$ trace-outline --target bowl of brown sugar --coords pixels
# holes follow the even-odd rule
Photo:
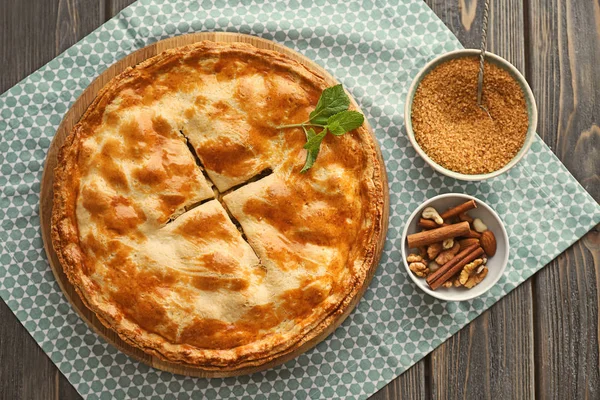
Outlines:
[[[528,150],[534,138],[537,121],[537,110],[533,94],[525,79],[513,65],[497,55],[487,52],[486,57],[482,96],[483,109],[477,104],[477,85],[479,69],[479,50],[467,49],[446,53],[429,62],[414,79],[408,93],[405,105],[405,124],[408,137],[419,155],[435,170],[452,178],[469,181],[485,180],[500,175],[516,165]]]

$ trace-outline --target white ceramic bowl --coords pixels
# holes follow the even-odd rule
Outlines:
[[[496,284],[504,272],[508,261],[509,251],[508,235],[500,218],[494,210],[477,198],[464,194],[450,193],[436,196],[426,201],[412,213],[406,224],[403,232],[401,249],[403,261],[407,273],[419,288],[428,294],[436,298],[448,301],[463,301],[475,298],[483,294]],[[450,208],[466,202],[471,199],[476,200],[477,208],[467,212],[474,218],[480,218],[494,234],[497,242],[497,250],[495,255],[487,259],[488,274],[483,281],[471,289],[459,288],[439,288],[435,291],[431,290],[424,278],[417,277],[410,269],[406,260],[408,254],[416,251],[407,247],[406,236],[420,231],[417,225],[419,219],[424,208],[432,206],[441,213]]]
[[[516,68],[506,60],[492,53],[486,52],[486,61],[496,65],[509,72],[519,84],[525,96],[529,122],[525,140],[523,146],[520,150],[510,162],[502,168],[493,172],[486,174],[479,174],[471,175],[459,173],[445,168],[434,161],[424,152],[415,139],[411,118],[413,101],[418,86],[423,78],[437,66],[447,61],[468,56],[479,56],[481,50],[471,49],[462,49],[443,54],[434,59],[424,66],[419,73],[415,76],[409,89],[405,103],[405,126],[407,134],[411,143],[419,155],[435,170],[440,173],[455,179],[466,181],[479,181],[492,178],[502,174],[516,165],[523,157],[529,149],[534,139],[538,115],[535,100],[532,92],[526,80]]]

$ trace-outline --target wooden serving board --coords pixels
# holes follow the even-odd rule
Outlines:
[[[160,41],[139,50],[123,58],[109,68],[90,84],[65,115],[50,146],[46,160],[41,183],[40,214],[43,241],[50,265],[57,281],[66,297],[80,316],[95,332],[128,356],[156,368],[173,373],[199,377],[224,377],[244,375],[268,369],[283,363],[310,349],[330,335],[347,317],[359,301],[375,273],[384,244],[388,225],[389,209],[389,195],[385,168],[382,173],[384,196],[384,204],[381,239],[378,244],[375,258],[363,285],[344,313],[337,318],[326,330],[294,351],[257,367],[248,367],[232,371],[211,371],[189,365],[166,362],[124,342],[114,331],[105,327],[98,319],[94,313],[85,306],[64,273],[51,242],[51,221],[53,198],[53,171],[57,164],[57,155],[67,136],[99,92],[111,79],[129,67],[137,64],[166,50],[205,40],[220,42],[241,42],[250,44],[263,49],[278,51],[299,62],[323,77],[332,85],[339,83],[329,73],[313,61],[286,47],[268,40],[248,35],[222,32],[208,32],[184,35]],[[385,165],[378,145],[377,151],[381,166]],[[365,119],[365,124],[373,137],[373,131]],[[355,100],[351,98],[351,102],[358,108]]]

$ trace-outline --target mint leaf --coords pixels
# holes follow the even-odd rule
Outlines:
[[[337,136],[342,135],[359,127],[363,124],[364,120],[364,116],[360,113],[356,111],[343,111],[328,118],[327,123],[327,127],[331,133]]]
[[[303,148],[308,150],[316,148],[319,148],[321,143],[323,139],[327,133],[327,129],[323,129],[322,133],[316,134],[315,132],[312,128],[307,132],[307,136],[310,136],[310,139],[304,144]]]
[[[302,127],[305,133],[307,141],[311,139],[312,137],[316,136],[316,133],[313,128],[308,129],[304,126]]]
[[[324,90],[319,99],[315,110],[309,114],[310,122],[314,124],[325,125],[329,117],[348,109],[350,103],[350,99],[346,94],[341,84],[340,84]]]
[[[364,117],[361,113],[354,111],[349,111],[350,100],[343,89],[342,85],[337,85],[324,90],[319,99],[315,110],[310,113],[310,119],[304,122],[277,126],[278,129],[291,128],[302,128],[306,137],[306,142],[303,148],[307,150],[306,160],[301,172],[304,173],[310,169],[315,163],[320,150],[321,143],[329,131],[337,137],[361,126],[364,121]],[[317,134],[313,127],[322,128],[321,132]]]
[[[327,128],[317,135],[313,128],[307,130],[306,133],[308,140],[303,147],[307,150],[307,154],[305,164],[300,173],[304,173],[310,169],[314,164],[316,160],[320,150],[320,146],[323,139],[327,133]]]

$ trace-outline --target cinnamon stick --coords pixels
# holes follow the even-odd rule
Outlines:
[[[427,278],[427,282],[431,289],[434,290],[438,289],[441,285],[451,278],[457,273],[466,265],[474,260],[483,256],[485,251],[477,244],[470,246],[458,254],[451,260],[445,264]]]
[[[433,273],[428,276],[427,279],[428,283],[432,282],[440,278],[447,271],[459,261],[466,257],[468,255],[474,252],[477,248],[481,247],[479,243],[475,243],[468,246],[457,253],[452,259],[443,265],[437,270]]]
[[[468,201],[453,208],[452,208],[441,214],[441,216],[445,221],[447,218],[451,218],[457,216],[477,207],[477,203],[472,199]]]
[[[466,221],[470,223],[473,223],[474,219],[466,213],[462,213],[458,215],[460,221]]]
[[[445,223],[441,225],[438,225],[435,221],[427,219],[421,218],[420,217],[418,224],[421,227],[425,229],[434,229],[445,226],[449,225]]]
[[[438,242],[441,242],[446,239],[467,235],[470,229],[468,221],[455,224],[446,226],[417,233],[413,234],[407,236],[408,244],[408,248],[416,248]]]
[[[478,232],[474,230],[469,230],[468,234],[462,235],[464,238],[475,238],[480,239],[482,235]]]

